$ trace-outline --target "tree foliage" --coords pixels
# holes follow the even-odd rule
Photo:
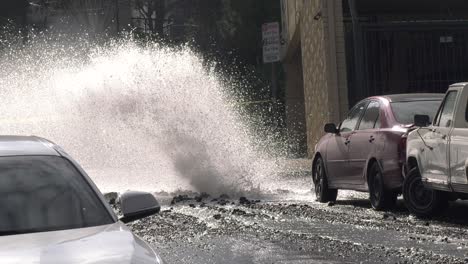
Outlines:
[[[5,18],[9,18],[22,16],[24,15],[26,11],[26,7],[28,6],[28,2],[24,0],[4,0],[0,1],[0,17]]]
[[[26,9],[28,5],[28,2],[24,0],[2,0],[0,3],[0,27],[20,26],[24,26],[26,22]]]
[[[84,27],[88,31],[98,33],[105,32],[110,26],[115,17],[116,2],[113,0],[57,0],[56,6],[62,10],[79,25]]]
[[[213,60],[219,61],[221,66],[230,72],[234,67],[239,76],[243,76],[243,82],[249,82],[241,89],[250,89],[249,94],[255,93],[254,98],[258,99],[269,97],[269,91],[262,88],[268,86],[271,72],[271,65],[263,65],[262,56],[262,40],[261,29],[263,23],[272,22],[280,22],[281,16],[280,5],[280,1],[262,0],[194,0],[194,8],[199,10],[195,13],[194,22],[200,26],[192,33],[194,45],[206,56]]]
[[[195,42],[205,50],[220,52],[231,58],[235,57],[245,63],[253,65],[259,64],[259,59],[261,55],[261,27],[263,23],[276,21],[280,21],[280,8],[279,1],[263,0],[197,0],[200,11],[196,19],[200,29],[197,35]]]
[[[144,23],[148,33],[156,34],[162,37],[164,29],[164,19],[166,11],[165,8],[165,0],[132,0],[132,5],[138,13],[140,18],[144,19]]]

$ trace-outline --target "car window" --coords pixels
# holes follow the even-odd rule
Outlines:
[[[437,116],[437,119],[435,123],[436,126],[446,127],[450,127],[452,125],[453,121],[453,116],[455,105],[457,95],[457,91],[453,91],[449,92],[444,100],[443,106],[442,106],[440,111]]]
[[[364,112],[366,105],[369,102],[365,101],[358,104],[354,107],[353,107],[349,113],[347,118],[343,121],[340,127],[340,132],[349,132],[354,130],[355,129],[358,122]]]
[[[395,118],[398,123],[403,124],[414,124],[414,115],[425,115],[429,116],[431,121],[432,121],[437,111],[440,104],[441,100],[425,100],[423,101],[414,101],[396,102],[392,102],[390,105]]]
[[[465,113],[465,121],[467,121],[468,123],[468,100],[467,103]]]
[[[381,118],[380,114],[379,114],[375,123],[375,124],[374,128],[377,129],[381,128]]]
[[[468,123],[468,101],[467,104],[465,112],[465,121],[467,121]]]
[[[359,130],[362,130],[371,129],[375,128],[380,114],[380,106],[379,102],[375,101],[371,101],[368,106],[362,119],[360,122],[359,126]],[[379,123],[379,128],[380,126],[380,121]]]
[[[94,191],[76,168],[67,160],[61,157],[49,156],[17,156],[13,157],[0,157],[0,235],[7,235],[88,227],[109,224],[113,222],[112,217]]]

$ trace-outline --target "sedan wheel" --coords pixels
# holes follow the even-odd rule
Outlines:
[[[396,204],[398,193],[394,191],[385,189],[383,177],[379,164],[376,162],[371,166],[370,172],[368,176],[369,180],[369,191],[370,199],[372,207],[376,210],[381,210],[393,208]]]
[[[336,201],[337,195],[337,189],[329,189],[328,187],[328,183],[326,174],[323,161],[322,158],[319,157],[314,164],[313,177],[314,187],[316,196],[316,200],[322,203],[328,202],[331,201]]]
[[[405,179],[403,186],[403,195],[405,203],[409,211],[417,216],[422,217],[429,217],[433,215],[441,213],[444,208],[446,208],[448,201],[446,193],[439,191],[431,189],[425,187],[422,182],[420,173],[418,168],[415,168],[410,171]]]

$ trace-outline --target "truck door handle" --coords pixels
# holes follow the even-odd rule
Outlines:
[[[369,141],[371,143],[375,140],[374,136],[370,136]]]

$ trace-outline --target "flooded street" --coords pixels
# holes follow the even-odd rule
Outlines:
[[[429,220],[420,220],[409,215],[400,197],[397,208],[388,212],[377,212],[372,209],[365,193],[341,191],[336,204],[321,204],[316,202],[311,192],[298,194],[284,189],[281,193],[263,195],[262,199],[239,198],[199,196],[192,194],[178,196],[173,200],[168,196],[158,197],[163,205],[161,214],[130,224],[133,230],[160,251],[162,256],[170,263],[383,263],[467,263],[468,233],[466,229],[467,217],[460,212],[468,210],[468,203],[459,201],[455,202],[443,216]],[[309,174],[291,176],[287,182],[305,186],[310,183]]]
[[[206,71],[200,58],[189,50],[176,51],[164,49],[156,45],[142,48],[128,41],[116,43],[105,51],[98,50],[87,60],[72,67],[55,66],[64,60],[61,56],[42,59],[51,66],[43,69],[36,66],[35,71],[11,78],[11,73],[15,68],[4,67],[0,79],[12,84],[1,93],[12,100],[1,107],[4,117],[1,134],[40,134],[57,142],[79,161],[102,192],[134,190],[152,192],[162,204],[161,213],[129,224],[134,232],[150,243],[170,263],[412,263],[416,262],[439,263],[468,263],[468,238],[466,228],[468,203],[455,202],[444,216],[431,220],[419,220],[409,215],[400,198],[397,208],[389,212],[377,212],[372,209],[367,194],[340,190],[336,204],[319,204],[312,193],[311,161],[306,159],[290,160],[287,153],[275,148],[277,139],[253,134],[250,125],[255,124],[227,91],[228,86],[214,74]],[[37,89],[25,91],[24,79],[33,82]],[[26,103],[23,98],[36,98]],[[27,62],[23,62],[25,68],[31,67]],[[145,76],[159,76],[150,80]],[[211,195],[200,196],[203,191]],[[24,49],[23,53],[35,54]]]
[[[215,264],[338,263],[468,263],[468,104],[468,25],[468,1],[454,0],[373,1],[357,0],[8,0],[0,1],[0,208],[0,263]],[[424,219],[415,216],[434,216]]]

